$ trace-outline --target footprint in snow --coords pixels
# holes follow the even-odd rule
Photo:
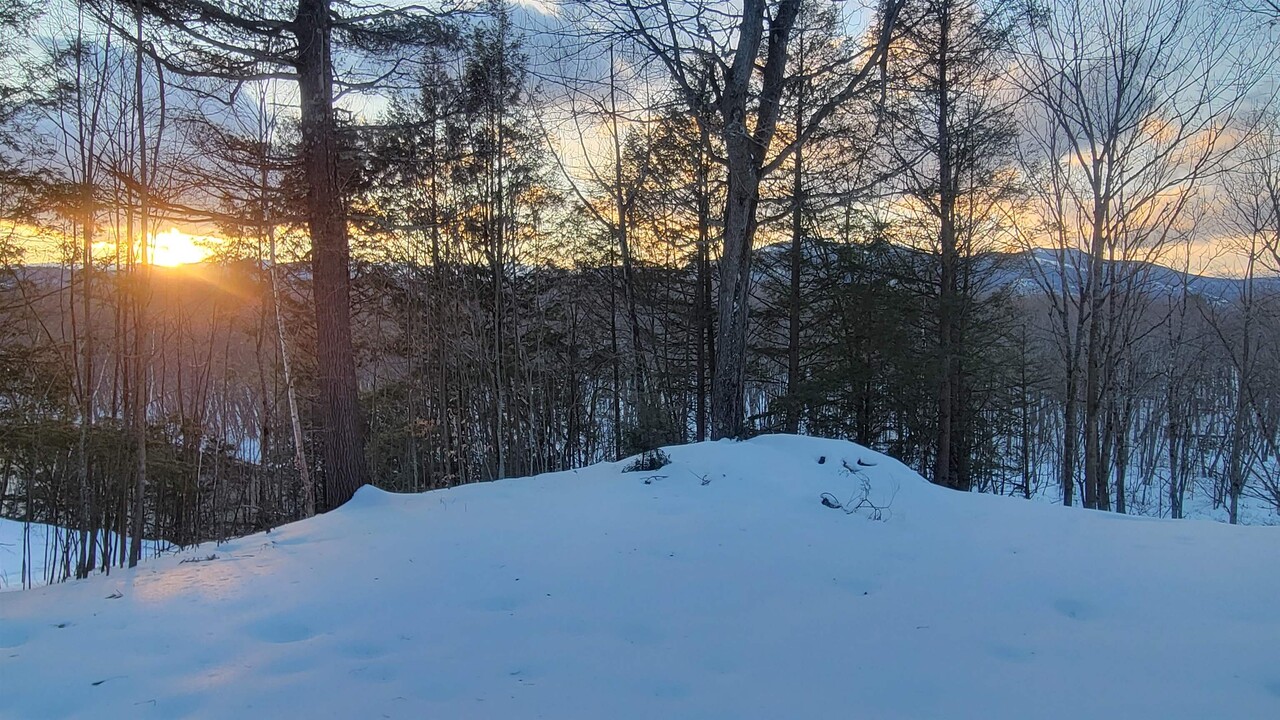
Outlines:
[[[1088,603],[1080,601],[1068,599],[1060,599],[1053,604],[1054,609],[1063,616],[1075,620],[1085,621],[1091,620],[1097,617],[1096,609]]]
[[[988,653],[995,658],[1010,662],[1021,663],[1030,661],[1036,653],[1024,647],[1001,644],[995,644],[988,647]]]
[[[248,635],[254,639],[263,642],[277,644],[282,644],[298,642],[309,639],[315,635],[308,625],[299,622],[290,618],[272,615],[249,624],[246,628]]]
[[[10,649],[20,647],[28,642],[30,636],[27,630],[16,623],[0,623],[0,649]]]

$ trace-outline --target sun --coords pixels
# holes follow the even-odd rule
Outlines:
[[[171,267],[202,262],[210,257],[213,251],[210,239],[189,235],[174,227],[166,232],[155,234],[150,251],[150,259],[153,264]]]

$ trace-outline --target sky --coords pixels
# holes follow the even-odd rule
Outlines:
[[[512,20],[525,37],[524,46],[533,67],[531,72],[549,108],[545,120],[550,135],[570,173],[581,173],[584,166],[582,152],[594,152],[596,140],[579,143],[577,132],[585,126],[590,136],[591,121],[581,124],[567,123],[563,113],[570,108],[566,89],[572,82],[601,76],[601,54],[585,57],[566,46],[573,33],[564,31],[570,14],[552,0],[518,0]],[[209,255],[218,241],[211,229],[184,225],[167,219],[153,239],[155,262],[171,265],[200,261]],[[1211,238],[1192,242],[1191,270],[1205,274],[1238,275],[1243,271],[1243,259],[1227,244]],[[351,93],[340,99],[342,108],[366,120],[374,121],[386,110],[388,100],[386,95]],[[28,262],[51,262],[57,260],[56,242],[47,238],[28,237]],[[274,93],[274,102],[287,112],[292,112],[293,92],[288,83],[279,83]],[[19,234],[32,235],[19,228]]]

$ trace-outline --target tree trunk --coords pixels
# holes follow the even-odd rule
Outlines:
[[[316,501],[314,485],[305,453],[305,442],[297,397],[283,318],[278,276],[275,235],[273,227],[266,227],[269,238],[270,268],[270,281],[277,339],[284,379],[291,431],[294,445],[294,463],[298,473],[303,492],[304,516],[309,517],[316,513]]]
[[[955,349],[953,345],[955,326],[954,312],[957,298],[957,257],[955,211],[957,190],[952,159],[948,78],[949,62],[949,6],[944,4],[940,20],[937,91],[938,110],[937,123],[937,157],[939,172],[939,224],[940,269],[938,307],[938,331],[939,377],[937,392],[937,442],[933,482],[948,487],[957,488],[960,484],[954,472],[953,445],[954,400],[956,396]]]
[[[768,56],[764,63],[753,128],[748,130],[747,104],[759,58],[767,6],[765,0],[745,0],[732,66],[727,70],[720,102],[720,117],[727,158],[728,176],[718,303],[717,349],[712,394],[712,439],[743,437],[745,429],[745,360],[747,348],[752,257],[762,168],[778,121],[789,37],[799,11],[800,0],[783,0],[773,10],[769,25]]]
[[[1078,420],[1077,381],[1076,372],[1069,367],[1067,373],[1067,379],[1063,418],[1063,453],[1061,469],[1061,479],[1064,506],[1072,507],[1074,499],[1074,486],[1076,470],[1076,460],[1078,453]]]
[[[712,397],[712,439],[743,437],[744,432],[744,395],[751,278],[752,248],[756,227],[756,209],[758,204],[759,182],[758,169],[746,158],[740,157],[735,163],[733,156],[748,153],[744,139],[730,148],[730,169],[727,192],[724,245],[720,266],[720,288],[718,300],[718,338]]]
[[[149,397],[146,365],[144,361],[146,322],[146,304],[150,278],[148,253],[149,169],[143,96],[144,85],[143,78],[142,21],[140,12],[137,19],[137,36],[139,45],[136,50],[135,81],[139,166],[140,201],[139,206],[139,273],[133,278],[134,306],[133,338],[134,400],[132,420],[135,446],[135,478],[128,563],[131,568],[137,565],[141,557],[145,515],[145,497],[147,481],[147,408]]]
[[[803,177],[803,144],[798,144],[794,151],[792,193],[792,215],[788,309],[788,341],[787,394],[790,398],[787,408],[785,432],[794,434],[799,432],[801,409],[798,396],[801,370],[800,363],[800,335],[802,293],[801,276],[802,271],[804,190]],[[803,133],[805,106],[805,80],[801,78],[798,84],[796,103],[794,133],[797,138]],[[804,69],[804,53],[803,34],[801,34],[798,60],[800,68]]]
[[[1116,469],[1115,512],[1122,514],[1127,514],[1127,481],[1131,452],[1131,443],[1129,435],[1129,429],[1132,425],[1133,411],[1133,388],[1135,384],[1132,380],[1128,385],[1131,389],[1125,399],[1120,421],[1116,430],[1115,440],[1116,452]]]
[[[1175,403],[1178,393],[1172,376],[1174,371],[1172,369],[1166,389],[1166,405],[1167,421],[1165,426],[1169,473],[1169,491],[1170,515],[1174,520],[1183,518],[1181,476],[1182,471],[1179,460],[1181,456],[1180,447],[1181,429],[1179,419],[1179,409]]]
[[[628,319],[631,347],[630,379],[633,403],[638,412],[637,423],[644,423],[651,400],[646,383],[644,359],[641,352],[640,325],[634,276],[634,268],[630,244],[628,211],[629,201],[624,181],[624,150],[618,121],[619,113],[617,102],[616,76],[612,45],[609,52],[610,70],[609,116],[611,124],[611,137],[613,156],[613,185],[611,191],[615,214],[615,232],[621,266],[624,297]],[[640,428],[640,435],[648,434],[649,428]]]
[[[297,61],[303,162],[307,188],[307,216],[312,248],[313,291],[316,315],[318,375],[321,399],[320,416],[325,431],[324,454],[326,476],[324,508],[331,509],[343,504],[362,486],[370,481],[364,450],[351,326],[349,251],[344,204],[338,174],[338,139],[333,103],[333,73],[331,53],[330,0],[299,0],[296,29],[299,48]]]
[[[1102,364],[1103,358],[1102,316],[1105,298],[1102,286],[1105,236],[1105,202],[1101,198],[1101,192],[1095,186],[1095,202],[1093,211],[1088,283],[1088,321],[1086,355],[1084,438],[1085,491],[1084,504],[1086,508],[1097,508],[1099,504],[1099,488],[1105,482],[1101,459]]]
[[[615,461],[623,459],[624,455],[622,429],[622,407],[621,398],[622,392],[620,362],[620,350],[618,342],[617,311],[617,284],[615,278],[616,271],[612,265],[609,269],[608,279],[610,290],[610,342],[612,381],[612,400],[614,457]]]
[[[708,382],[714,366],[714,314],[712,308],[712,291],[710,257],[710,195],[708,161],[710,138],[706,123],[699,122],[700,131],[697,173],[698,235],[698,258],[696,299],[697,347],[697,358],[696,439],[700,442],[707,440]]]
[[[93,514],[91,488],[91,469],[89,459],[89,435],[95,422],[94,333],[92,309],[94,214],[93,187],[90,178],[84,177],[83,262],[83,283],[82,298],[85,329],[81,349],[82,363],[81,400],[78,451],[78,470],[80,513],[80,553],[76,573],[76,578],[85,578],[94,567],[94,558],[86,546],[94,543],[95,532],[91,530]],[[91,166],[91,162],[86,162],[86,168]]]

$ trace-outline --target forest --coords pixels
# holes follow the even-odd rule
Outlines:
[[[159,541],[183,547],[272,528],[340,506],[364,484],[411,493],[628,459],[661,464],[661,446],[778,433],[844,438],[898,458],[938,485],[1128,514],[1280,522],[1280,8],[1271,0],[547,0],[377,4],[363,0],[0,0],[0,518],[59,527],[44,582],[135,564]]]

